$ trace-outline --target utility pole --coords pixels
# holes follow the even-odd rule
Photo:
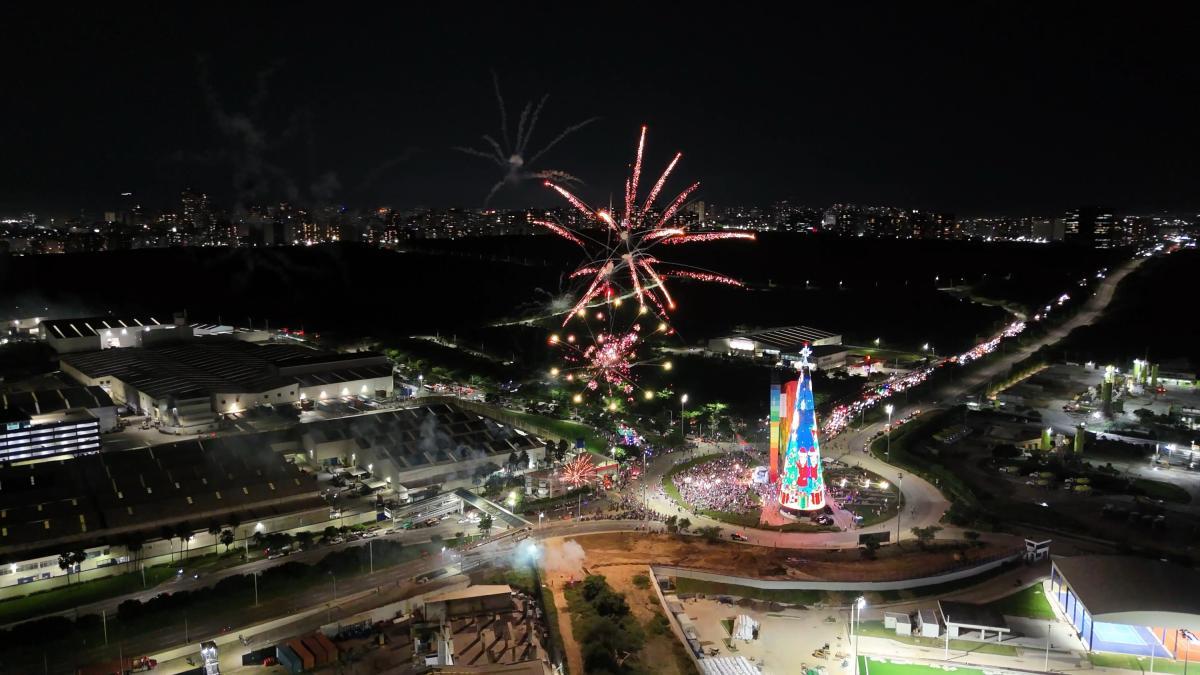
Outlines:
[[[945,638],[944,658],[945,662],[949,660],[948,648],[949,640],[949,617],[950,616],[946,615],[946,622],[947,626]]]
[[[1047,631],[1043,672],[1049,672],[1048,662],[1051,634],[1050,634],[1052,623],[1047,623]],[[1153,672],[1153,651],[1152,653],[1151,672]]]

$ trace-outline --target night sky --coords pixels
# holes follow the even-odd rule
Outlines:
[[[599,203],[618,190],[641,123],[650,124],[647,171],[656,172],[676,149],[685,152],[678,179],[701,179],[700,198],[725,205],[787,199],[813,206],[850,202],[948,210],[962,215],[1044,213],[1095,202],[1128,211],[1200,209],[1197,120],[1200,86],[1192,17],[1177,5],[1126,4],[1119,13],[1097,3],[895,3],[819,9],[798,4],[722,5],[714,12],[678,2],[648,14],[633,10],[651,3],[598,3],[447,5],[445,14],[418,14],[410,5],[295,3],[110,4],[87,10],[31,4],[0,9],[0,83],[0,216],[31,209],[48,216],[113,209],[127,190],[145,207],[171,205],[186,185],[207,191],[219,205],[278,199],[357,206],[479,206],[502,169],[451,149],[500,131],[490,71],[500,76],[513,127],[525,101],[550,93],[530,149],[541,146],[568,124],[601,117],[551,150],[539,168],[567,170],[586,181],[580,194]],[[558,204],[545,190],[531,183],[500,191],[494,205]]]

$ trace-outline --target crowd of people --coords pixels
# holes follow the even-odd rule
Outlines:
[[[732,453],[691,467],[674,475],[671,480],[684,501],[695,509],[742,513],[756,512],[760,507],[764,494],[770,487],[766,484],[755,484],[749,479],[753,468],[751,457],[741,453]]]

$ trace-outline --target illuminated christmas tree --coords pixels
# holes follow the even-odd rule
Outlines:
[[[811,511],[825,508],[825,489],[818,437],[818,429],[811,383],[811,371],[808,357],[812,350],[806,345],[801,352],[800,376],[796,384],[796,395],[790,398],[791,409],[787,417],[788,434],[780,479],[780,504],[783,509],[791,511]]]

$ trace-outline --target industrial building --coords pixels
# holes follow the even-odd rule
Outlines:
[[[268,331],[237,328],[224,324],[189,323],[184,313],[176,313],[164,322],[153,316],[94,317],[59,319],[38,319],[37,333],[59,354],[94,351],[118,348],[145,347],[189,340],[194,338],[218,336],[245,341],[267,341],[271,335]]]
[[[63,386],[26,391],[0,392],[0,458],[3,463],[41,460],[56,457],[68,457],[99,452],[100,434],[112,431],[117,425],[116,407],[105,391],[98,387]]]
[[[709,354],[768,359],[774,362],[783,361],[801,361],[800,352],[807,344],[813,350],[808,360],[818,369],[831,369],[843,366],[849,353],[842,346],[842,335],[804,326],[794,326],[768,329],[708,340],[708,350]]]
[[[536,462],[544,460],[545,444],[542,439],[487,417],[464,410],[448,402],[389,410],[304,424],[292,431],[294,440],[277,441],[277,448],[292,447],[291,452],[303,453],[308,461],[321,465],[347,465],[365,467],[375,477],[391,485],[410,488],[455,481],[470,482],[499,470],[513,453],[524,453]]]
[[[376,509],[347,514],[334,509],[318,494],[315,472],[301,470],[297,465],[364,467],[353,472],[402,493],[405,485],[418,487],[470,482],[500,469],[512,453],[525,453],[535,461],[544,459],[544,440],[444,402],[308,423],[274,431],[189,440],[134,450],[80,456],[71,460],[0,466],[0,555],[12,562],[0,567],[0,586],[38,582],[55,585],[64,578],[57,559],[64,550],[84,550],[88,556],[79,569],[88,579],[111,572],[100,568],[131,562],[131,555],[150,565],[170,561],[190,550],[211,550],[217,539],[208,532],[210,524],[233,530],[239,543],[258,531],[266,533],[301,528],[321,530],[332,521],[343,526],[377,519]],[[195,535],[185,544],[178,536],[180,529]]]
[[[1076,630],[1085,647],[1089,650],[1184,660],[1200,656],[1200,593],[1200,577],[1195,570],[1157,560],[1127,556],[1085,555],[1053,558],[1049,594],[1057,608]]]
[[[255,530],[272,531],[327,520],[329,508],[317,494],[314,478],[266,447],[234,437],[229,442],[192,440],[136,450],[80,456],[68,461],[53,461],[0,467],[0,555],[12,562],[0,567],[0,586],[29,583],[63,574],[56,561],[63,551],[85,550],[87,558],[76,571],[84,572],[129,561],[129,545],[137,542],[142,561],[179,553],[185,545],[177,536],[182,529],[195,536],[189,544],[194,548],[216,544],[207,531],[210,524],[228,527],[239,522],[238,539],[243,539]]]
[[[393,391],[392,367],[384,355],[373,352],[338,354],[319,351],[295,344],[259,343],[208,336],[164,345],[65,353],[59,358],[62,371],[83,385],[102,387],[117,403],[125,405],[133,412],[151,417],[163,430],[172,433],[195,433],[216,430],[220,415],[242,412],[250,408],[350,396],[389,397]]]

